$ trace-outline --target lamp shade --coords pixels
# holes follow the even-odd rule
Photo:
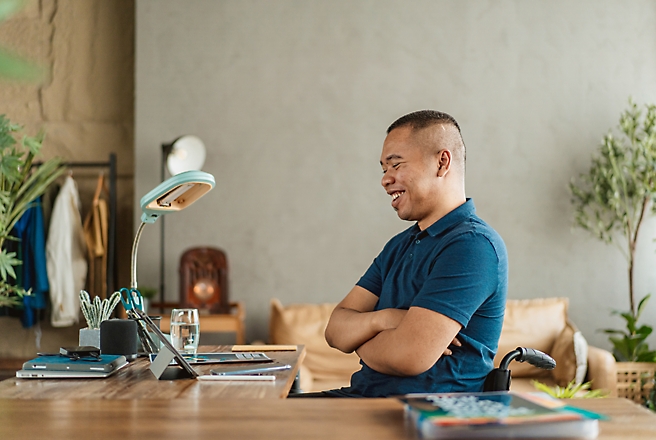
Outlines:
[[[186,171],[193,170],[200,170],[205,162],[206,152],[205,146],[201,139],[192,135],[186,135],[178,138],[170,145],[170,149],[166,157],[166,165],[169,172],[173,176]]]
[[[185,209],[213,188],[215,184],[214,178],[211,174],[200,171],[186,171],[175,175],[163,182],[143,197],[140,202],[140,206],[143,213],[140,220],[145,223],[154,223],[161,215]]]

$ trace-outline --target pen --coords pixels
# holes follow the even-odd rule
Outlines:
[[[197,377],[197,380],[206,381],[274,381],[277,377],[273,375],[202,375]]]

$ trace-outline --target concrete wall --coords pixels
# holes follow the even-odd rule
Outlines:
[[[47,132],[42,151],[44,160],[57,155],[68,161],[106,161],[110,152],[117,153],[118,169],[118,223],[119,284],[128,286],[130,249],[132,240],[133,193],[134,45],[134,0],[41,0],[29,2],[23,11],[0,25],[0,44],[48,68],[50,73],[45,81],[39,84],[10,82],[0,79],[0,113],[6,114],[13,122],[24,124],[26,133],[34,135],[41,127]],[[31,357],[37,352],[36,339],[41,336],[41,351],[56,350],[63,344],[77,343],[77,328],[52,329],[46,321],[41,324],[43,332],[39,337],[37,329],[23,329],[16,318],[0,317],[0,357]],[[84,216],[91,201],[99,169],[87,170],[76,168],[73,175],[78,183]]]
[[[400,115],[425,107],[450,112],[460,122],[468,149],[467,195],[475,200],[479,214],[502,234],[510,254],[510,298],[566,296],[571,300],[571,317],[591,343],[608,348],[605,336],[596,330],[622,323],[608,314],[612,308],[628,309],[626,264],[618,251],[573,228],[573,217],[567,185],[571,178],[588,169],[591,155],[608,129],[615,126],[630,94],[640,103],[656,102],[656,4],[652,1],[395,1],[391,0],[314,2],[287,0],[205,1],[137,0],[135,153],[136,157],[135,201],[159,182],[160,144],[185,133],[203,138],[209,151],[204,169],[216,177],[217,188],[187,211],[166,217],[166,276],[169,300],[177,299],[177,263],[182,252],[191,246],[210,245],[224,248],[229,255],[232,299],[246,302],[248,338],[266,338],[269,299],[276,296],[283,302],[337,302],[348,292],[390,236],[409,225],[398,220],[380,186],[379,156],[386,126]],[[651,218],[642,233],[638,254],[637,293],[641,297],[656,286],[655,222]],[[139,258],[139,284],[157,286],[159,273],[159,226],[148,226],[142,240]],[[656,326],[656,298],[646,312],[646,322]]]

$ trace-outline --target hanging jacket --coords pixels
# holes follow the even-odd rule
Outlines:
[[[80,211],[80,202],[76,182],[68,175],[56,199],[52,211],[46,248],[47,260],[47,271],[50,284],[50,296],[52,307],[51,323],[53,327],[63,327],[70,326],[78,322],[80,313],[79,298],[79,293],[84,287],[87,273],[86,248],[84,241]]]
[[[46,309],[46,297],[49,287],[46,263],[45,234],[41,196],[30,205],[30,206],[21,217],[12,230],[11,235],[19,239],[18,253],[17,258],[23,262],[17,275],[17,284],[27,290],[32,289],[31,295],[24,295],[23,300],[23,308],[21,319],[23,327],[30,328],[37,322],[36,310]]]

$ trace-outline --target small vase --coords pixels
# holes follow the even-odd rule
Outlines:
[[[92,346],[100,349],[100,329],[83,328],[79,330],[79,346]]]

